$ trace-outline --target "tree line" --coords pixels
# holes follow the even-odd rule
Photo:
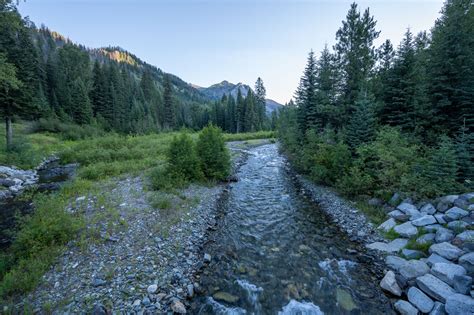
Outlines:
[[[227,96],[217,104],[213,104],[196,90],[180,79],[143,62],[133,55],[117,47],[90,49],[76,44],[43,26],[39,29],[27,19],[22,18],[12,0],[0,0],[0,102],[3,106],[0,110],[0,116],[4,118],[7,128],[7,147],[12,146],[12,121],[17,118],[32,120],[42,119],[39,129],[50,131],[57,131],[57,122],[87,126],[92,126],[101,130],[137,134],[188,128],[198,130],[212,122],[229,132],[257,131],[267,127],[264,100],[265,91],[261,79],[257,82],[258,93],[247,93],[247,97],[234,100]]]
[[[388,39],[378,48],[374,43],[381,34],[377,27],[377,22],[367,9],[361,12],[356,3],[352,4],[345,19],[336,34],[336,43],[331,50],[326,46],[318,57],[313,51],[309,53],[306,66],[295,94],[295,101],[282,111],[280,122],[280,134],[289,153],[307,151],[307,162],[300,160],[300,166],[317,180],[335,185],[344,185],[342,177],[346,176],[347,190],[356,190],[355,185],[362,180],[360,194],[365,194],[397,189],[415,190],[416,182],[421,183],[422,177],[431,187],[435,181],[439,187],[426,188],[421,194],[431,194],[459,189],[459,185],[470,186],[473,180],[474,76],[474,10],[471,0],[447,0],[442,8],[441,15],[430,32],[423,31],[415,35],[408,28],[396,49]],[[399,167],[396,172],[386,176],[400,176],[389,184],[375,172],[391,167]],[[347,157],[347,162],[337,167],[325,160],[334,153]],[[395,145],[406,147],[395,149],[401,151],[411,148],[413,156],[398,156],[393,150]]]

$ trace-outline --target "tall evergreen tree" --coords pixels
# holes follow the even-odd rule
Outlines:
[[[169,75],[166,74],[164,78],[164,88],[163,97],[164,117],[164,121],[163,126],[165,130],[171,130],[175,128],[176,118],[175,107],[173,97],[173,92],[171,83]]]
[[[266,117],[266,106],[265,108],[266,100],[266,90],[264,86],[263,81],[259,76],[255,84],[255,101],[256,123],[256,128],[257,130],[261,130],[264,126],[264,122]]]
[[[307,131],[307,130],[320,127],[320,122],[318,116],[316,91],[317,87],[316,72],[317,70],[316,59],[313,51],[310,51],[305,69],[302,76],[297,90],[295,94],[295,98],[298,109],[298,124],[302,139]]]
[[[376,127],[375,122],[374,105],[367,96],[359,96],[360,99],[356,102],[354,112],[351,118],[347,127],[347,141],[349,145],[353,150],[362,144],[367,143],[373,140],[375,136]]]
[[[236,132],[239,133],[244,131],[245,119],[245,112],[246,114],[245,106],[245,101],[242,95],[240,88],[239,87],[237,94],[236,104],[237,112],[237,119]]]

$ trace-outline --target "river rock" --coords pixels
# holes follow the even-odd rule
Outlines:
[[[424,215],[410,222],[415,226],[420,227],[437,223],[437,221],[434,216],[430,215]]]
[[[399,272],[400,268],[404,266],[407,262],[407,260],[402,258],[398,256],[392,256],[392,255],[386,257],[385,262],[388,267],[396,271],[397,272]]]
[[[430,203],[426,204],[420,209],[421,214],[422,213],[432,215],[436,212],[436,208]]]
[[[353,300],[353,299],[350,293],[346,290],[341,288],[337,288],[336,291],[336,301],[339,306],[343,309],[348,312],[350,312],[355,309],[357,309],[357,306]]]
[[[448,228],[454,231],[460,231],[466,229],[466,228],[469,224],[468,223],[464,221],[457,220],[455,221],[449,222],[447,225]]]
[[[472,286],[473,281],[472,277],[465,275],[454,275],[453,280],[453,288],[459,293],[468,295],[470,291]]]
[[[433,298],[445,303],[447,298],[451,295],[455,293],[454,289],[447,284],[436,277],[430,274],[426,274],[422,276],[417,278],[416,277],[416,282],[419,288],[424,292]]]
[[[460,294],[453,294],[447,298],[445,308],[447,313],[451,315],[459,315],[474,314],[474,299],[468,296]]]
[[[449,260],[454,260],[458,258],[464,252],[457,247],[446,242],[442,242],[444,243],[434,244],[429,248],[429,252],[431,253],[435,253]]]
[[[435,263],[432,267],[430,272],[441,280],[452,286],[454,283],[454,277],[455,275],[459,275],[461,276],[466,274],[466,270],[461,266],[456,264],[450,263]]]
[[[413,205],[409,203],[404,202],[397,206],[397,209],[410,216],[416,216],[420,215],[420,213],[417,208]]]
[[[229,293],[223,291],[219,291],[215,293],[214,292],[213,297],[214,299],[226,302],[231,304],[237,302],[239,299],[240,298]]]
[[[414,236],[417,235],[418,231],[416,227],[411,224],[413,223],[409,222],[405,222],[407,223],[404,223],[395,227],[394,226],[394,231],[403,237],[409,238]]]
[[[474,242],[474,230],[467,230],[457,235],[456,238],[462,241],[463,242]]]
[[[156,293],[158,289],[158,285],[157,284],[153,284],[149,286],[148,285],[147,292],[150,294],[154,294]]]
[[[435,214],[434,216],[439,224],[446,224],[447,221],[445,219],[445,215],[443,214]]]
[[[426,256],[425,255],[423,252],[422,252],[418,250],[407,249],[405,248],[403,249],[402,250],[402,255],[406,258],[410,260],[414,259],[418,259]]]
[[[430,298],[424,293],[422,291],[415,287],[411,287],[408,291],[407,298],[408,296],[408,301],[412,304],[422,312],[427,313],[431,311],[434,305],[434,303],[431,298]]]
[[[441,227],[436,231],[435,240],[438,244],[439,243],[451,241],[454,237],[454,233],[450,230],[443,227]]]
[[[211,255],[207,253],[205,253],[204,256],[204,262],[206,263],[210,263],[211,261]]]
[[[408,241],[407,239],[406,239],[399,238],[394,240],[389,243],[380,242],[376,242],[369,244],[366,246],[367,248],[381,251],[389,253],[395,253],[399,251],[407,245]]]
[[[469,199],[465,198],[461,196],[462,197],[457,198],[454,202],[454,206],[464,209],[468,209],[467,208],[469,205]]]
[[[413,305],[406,301],[402,300],[398,300],[394,305],[395,309],[402,315],[417,315],[418,313],[418,311]]]
[[[434,306],[432,310],[429,314],[430,315],[446,315],[445,309],[445,305],[443,303],[436,301],[434,302]]]
[[[436,240],[435,239],[436,234],[434,233],[428,233],[421,236],[416,239],[416,243],[421,244],[425,244],[432,243]]]
[[[450,263],[450,261],[434,253],[427,258],[426,263],[431,267],[436,263]]]
[[[181,314],[186,314],[186,309],[184,305],[179,300],[175,299],[171,304],[171,310],[176,313]]]
[[[393,271],[388,271],[383,278],[380,283],[381,288],[391,293],[396,296],[401,296],[402,291],[397,282]]]
[[[445,212],[446,218],[448,221],[448,218],[452,221],[460,219],[470,214],[469,213],[469,212],[458,207],[454,207]]]
[[[408,280],[419,277],[426,274],[430,271],[430,269],[426,263],[422,261],[418,260],[410,260],[399,270],[400,274],[406,279]]]
[[[464,255],[459,258],[459,264],[465,268],[470,275],[473,275],[474,273],[474,252],[471,252]]]
[[[439,228],[443,228],[442,227],[440,224],[435,224],[431,225],[428,225],[422,228],[427,232],[430,233],[436,233],[436,232]]]
[[[392,219],[393,218],[398,221],[404,222],[408,220],[410,217],[410,216],[406,214],[399,210],[395,210],[388,213],[388,217],[389,215]]]
[[[390,218],[381,224],[378,228],[378,229],[383,231],[386,232],[390,231],[393,228],[397,225],[397,223],[394,218]]]

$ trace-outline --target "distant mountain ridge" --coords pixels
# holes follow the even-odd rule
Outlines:
[[[225,80],[221,82],[210,86],[206,88],[193,85],[192,86],[197,88],[203,95],[212,100],[217,100],[221,99],[223,95],[230,95],[236,98],[239,90],[244,97],[248,94],[248,89],[252,88],[248,85],[247,85],[240,82],[235,84],[234,84]],[[270,99],[266,99],[266,112],[270,113],[281,108],[282,104]]]

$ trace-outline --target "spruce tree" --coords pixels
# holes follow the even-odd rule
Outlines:
[[[266,116],[266,106],[265,108],[266,101],[266,90],[264,86],[263,81],[259,76],[255,84],[255,110],[257,119],[256,120],[256,129],[259,130],[263,129]]]
[[[458,186],[456,182],[458,171],[458,167],[455,147],[451,139],[447,136],[442,136],[440,140],[438,148],[433,151],[428,165],[427,174],[428,184],[431,188],[431,193],[437,195],[455,192]]]
[[[245,119],[245,112],[246,114],[245,106],[245,100],[242,95],[240,88],[239,87],[237,94],[236,104],[237,110],[237,117],[236,132],[239,133],[244,131]]]
[[[316,86],[317,82],[316,73],[317,69],[315,56],[313,51],[310,51],[305,69],[302,76],[297,90],[295,94],[295,98],[298,109],[298,125],[300,132],[300,137],[303,139],[306,132],[311,129],[319,128],[320,124],[317,107]]]
[[[347,127],[347,142],[352,149],[356,148],[362,144],[367,143],[373,140],[375,136],[376,127],[375,124],[375,116],[373,108],[373,103],[365,96],[360,96],[360,99],[356,103],[354,107],[353,114],[351,118]]]
[[[173,97],[173,93],[172,86],[169,75],[167,73],[164,78],[164,86],[163,99],[164,115],[164,119],[163,128],[166,130],[172,130],[175,128],[176,118],[175,107]]]
[[[456,136],[455,143],[458,166],[459,169],[458,174],[458,179],[461,183],[465,184],[470,188],[474,188],[474,138],[473,133],[470,133],[466,126],[462,125],[459,130]]]

